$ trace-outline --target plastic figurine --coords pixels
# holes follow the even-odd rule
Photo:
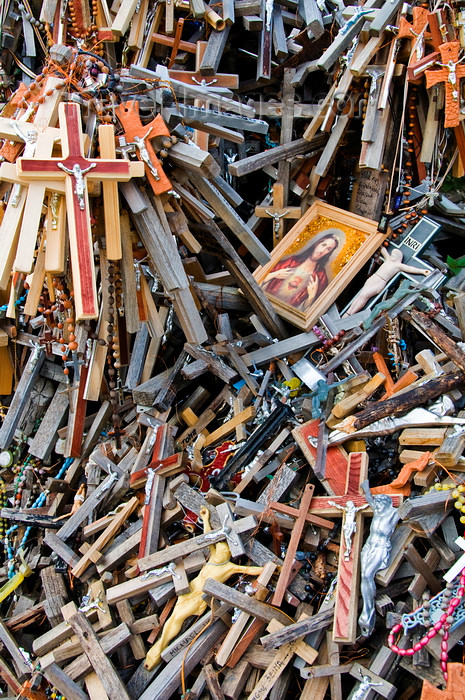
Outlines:
[[[234,574],[240,574],[259,575],[262,571],[262,567],[238,565],[230,561],[230,550],[227,539],[209,546],[210,554],[208,562],[203,566],[198,576],[190,582],[190,592],[182,595],[178,599],[169,618],[165,623],[160,637],[147,654],[144,667],[148,670],[152,669],[161,661],[161,653],[178,634],[185,620],[192,615],[202,615],[207,607],[207,602],[203,598],[203,587],[207,579],[212,579],[224,583]],[[200,507],[200,517],[203,522],[205,534],[213,531],[210,522],[210,514],[207,508]]]
[[[424,275],[426,276],[430,274],[430,270],[422,270],[416,267],[402,263],[403,254],[401,250],[396,248],[389,254],[385,248],[381,248],[381,253],[385,261],[374,274],[367,279],[359,294],[355,298],[347,311],[344,315],[352,315],[363,309],[370,299],[385,290],[390,280],[399,272]]]

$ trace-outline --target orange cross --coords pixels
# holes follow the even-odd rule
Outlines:
[[[127,142],[137,144],[137,157],[145,163],[145,173],[154,193],[159,196],[171,189],[171,183],[164,172],[151,142],[156,136],[170,137],[170,133],[161,115],[157,114],[150,123],[143,125],[139,115],[139,103],[135,101],[129,101],[115,108],[115,113],[123,127]]]
[[[401,17],[399,26],[398,39],[406,38],[413,42],[413,48],[410,63],[415,53],[415,62],[421,59],[424,53],[424,49],[425,41],[431,39],[431,34],[424,31],[429,22],[428,17],[428,10],[421,7],[413,7],[413,20],[411,24],[403,17]]]
[[[421,7],[413,7],[413,20],[411,24],[403,17],[401,17],[397,38],[407,38],[414,39],[423,33],[424,39],[430,39],[432,34],[424,32],[425,27],[429,24],[428,15],[428,10]]]
[[[441,61],[437,63],[442,67],[438,70],[429,70],[425,71],[427,89],[440,82],[445,82],[445,128],[459,126],[460,110],[460,79],[465,76],[465,65],[460,64],[458,58],[460,47],[459,41],[453,41],[440,45],[439,49],[441,56]]]
[[[426,680],[424,680],[422,689],[421,700],[458,700],[465,696],[465,668],[463,664],[459,663],[447,663],[448,680],[446,689],[442,691],[434,686]]]

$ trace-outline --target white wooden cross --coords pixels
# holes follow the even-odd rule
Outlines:
[[[465,552],[446,573],[443,577],[446,582],[451,583],[462,571],[465,567]],[[465,551],[465,539],[460,536],[455,539],[455,543]]]

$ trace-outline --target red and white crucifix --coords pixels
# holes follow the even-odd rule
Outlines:
[[[133,176],[141,176],[139,163],[130,164],[127,160],[87,159],[83,153],[83,135],[81,127],[80,108],[76,103],[60,103],[59,108],[59,115],[62,151],[62,157],[43,159],[21,158],[17,160],[17,170],[22,179],[27,181],[56,180],[64,180],[70,247],[76,314],[76,320],[98,318],[98,308],[89,206],[88,195],[86,184],[87,179],[103,181],[127,181]]]

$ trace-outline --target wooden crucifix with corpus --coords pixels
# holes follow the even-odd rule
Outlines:
[[[360,567],[360,556],[363,539],[363,515],[373,515],[365,496],[361,494],[361,484],[366,480],[368,471],[368,458],[366,453],[360,452],[349,453],[346,475],[346,482],[345,493],[337,496],[313,498],[310,505],[310,513],[328,516],[343,516],[342,530],[337,582],[333,636],[334,642],[346,644],[354,643],[357,636],[357,616],[358,610]],[[394,505],[399,505],[402,496],[392,496]]]
[[[437,70],[429,70],[425,71],[426,81],[426,87],[429,88],[438,83],[445,83],[445,120],[444,124],[445,128],[454,127],[458,126],[460,121],[460,82],[461,78],[465,77],[465,65],[459,61],[460,41],[452,41],[440,45],[439,50],[442,59],[436,63],[441,67]]]
[[[412,10],[413,20],[410,24],[405,17],[401,17],[399,25],[399,31],[397,35],[397,39],[405,38],[411,40],[411,54],[409,64],[413,59],[416,63],[423,57],[424,53],[425,41],[431,39],[431,34],[425,31],[429,21],[428,14],[428,9],[421,7],[415,7]]]
[[[255,216],[262,218],[269,217],[273,219],[273,247],[275,247],[283,237],[284,233],[284,219],[300,219],[302,215],[301,207],[290,207],[284,206],[284,188],[282,184],[277,182],[273,186],[273,206],[257,206],[255,209]]]
[[[120,105],[114,110],[124,130],[126,141],[135,145],[137,157],[144,163],[145,173],[154,193],[159,196],[171,189],[171,183],[164,172],[151,141],[157,136],[170,137],[170,133],[160,113],[148,124],[142,124],[139,114],[139,102],[133,100]]]
[[[62,103],[58,106],[63,157],[59,158],[40,159],[20,158],[17,162],[18,176],[27,181],[56,180],[64,180],[66,198],[71,260],[76,310],[76,320],[98,318],[98,309],[88,195],[85,179],[126,181],[135,175],[140,174],[138,164],[131,164],[124,160],[87,159],[83,156],[82,135],[79,105],[73,103]]]

